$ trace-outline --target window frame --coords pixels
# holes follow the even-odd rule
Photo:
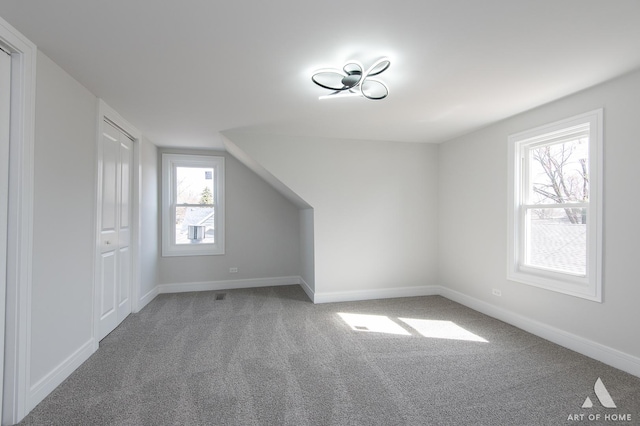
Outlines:
[[[508,136],[508,262],[507,279],[549,290],[602,303],[602,232],[603,152],[603,108]],[[589,159],[589,202],[585,203],[576,203],[571,206],[586,207],[587,211],[586,238],[586,275],[582,275],[527,265],[524,264],[526,233],[525,211],[532,208],[527,203],[527,191],[530,185],[526,153],[533,147],[552,143],[564,134],[585,125],[589,125]],[[549,208],[562,208],[565,204],[549,204]]]
[[[162,257],[181,256],[225,255],[225,220],[224,215],[225,185],[224,181],[225,173],[225,157],[212,155],[162,153]],[[214,243],[188,244],[176,244],[176,225],[177,192],[176,171],[177,167],[208,167],[213,168],[214,185],[213,190],[214,226]]]

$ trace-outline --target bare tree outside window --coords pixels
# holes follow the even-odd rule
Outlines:
[[[531,149],[530,153],[532,162],[532,198],[535,204],[552,204],[583,203],[589,201],[589,177],[587,152],[588,146],[588,139],[580,139],[572,141],[543,146]],[[585,209],[580,207],[575,208],[565,207],[564,211],[568,220],[572,224],[586,224],[586,214]],[[548,214],[547,209],[536,209],[537,214],[543,216]]]

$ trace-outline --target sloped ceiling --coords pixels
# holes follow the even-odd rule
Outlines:
[[[183,0],[159,2],[155,0],[3,0],[0,4],[0,16],[33,41],[47,55],[91,91],[136,125],[147,137],[159,146],[222,147],[219,131],[236,129],[284,135],[438,143],[639,68],[640,68],[640,2],[636,0],[427,0],[391,2],[387,0],[310,2],[302,0],[240,1]],[[351,58],[369,63],[381,56],[389,56],[393,65],[383,74],[391,95],[381,102],[362,99],[317,100],[325,91],[310,82],[311,71],[323,67],[339,67]]]

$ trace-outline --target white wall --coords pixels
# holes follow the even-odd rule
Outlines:
[[[638,336],[640,288],[637,269],[640,252],[640,223],[637,219],[640,203],[637,190],[640,141],[638,134],[638,113],[640,109],[640,72],[636,72],[515,117],[479,131],[440,145],[439,206],[440,227],[439,250],[439,281],[443,285],[477,299],[636,357],[640,357],[640,340]],[[507,206],[507,139],[508,135],[595,109],[604,107],[604,251],[603,304],[545,290],[506,280]],[[491,296],[492,288],[502,289],[502,297]]]
[[[315,277],[314,232],[314,210],[311,208],[299,209],[300,225],[300,250],[301,272],[301,277],[303,281],[302,285],[305,290],[312,293],[315,292]]]
[[[225,194],[226,210],[225,245],[225,255],[213,256],[162,257],[159,260],[159,284],[167,285],[234,280],[251,280],[256,279],[300,276],[300,221],[297,207],[249,169],[225,152],[213,151],[205,151],[208,154],[225,156]],[[161,152],[197,153],[202,151],[181,151],[161,149]],[[229,273],[229,267],[238,267],[238,273]]]
[[[93,282],[93,245],[95,198],[95,158],[97,99],[88,91],[43,54],[39,51],[37,59],[36,112],[35,119],[35,171],[32,288],[31,309],[31,332],[30,387],[37,383],[90,340],[92,336]]]
[[[140,201],[141,228],[140,275],[140,288],[139,295],[143,300],[143,304],[148,303],[155,295],[157,289],[158,277],[159,237],[159,207],[158,152],[157,147],[144,137],[140,143],[141,188]]]
[[[299,138],[236,132],[224,132],[227,139],[268,171],[313,207],[315,275],[315,294],[322,299],[352,292],[353,297],[362,298],[385,291],[389,294],[399,288],[417,288],[435,284],[437,260],[437,146],[433,145],[392,142]]]

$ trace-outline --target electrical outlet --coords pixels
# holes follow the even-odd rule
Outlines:
[[[497,289],[493,288],[495,289],[492,289],[492,294],[495,296],[501,296],[501,290]]]
[[[238,268],[236,267],[231,267],[229,270],[230,273],[238,273]]]

